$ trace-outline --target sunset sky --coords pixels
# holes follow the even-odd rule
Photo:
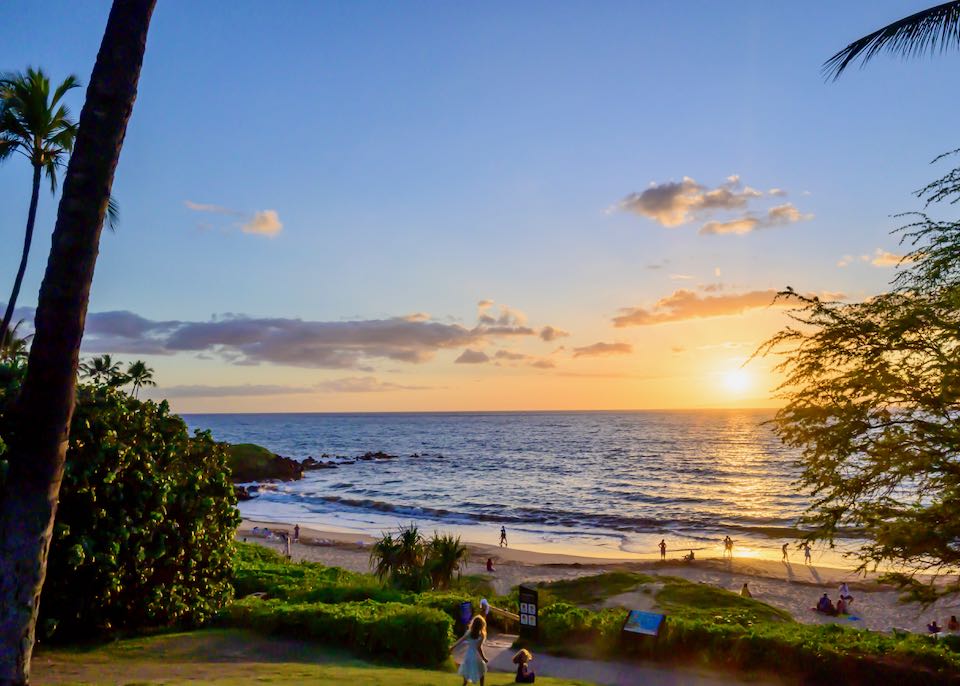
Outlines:
[[[924,1],[827,2],[416,2],[194,2],[163,0],[157,6],[136,104],[114,186],[122,217],[116,234],[103,233],[83,352],[146,360],[161,383],[150,397],[167,397],[179,412],[686,408],[771,405],[769,360],[733,374],[761,341],[786,322],[782,309],[767,307],[778,288],[858,298],[880,291],[895,273],[897,213],[923,208],[910,194],[946,168],[928,162],[956,145],[956,54],[904,61],[884,56],[830,84],[819,73],[822,62],[853,39],[931,3]],[[71,72],[88,81],[110,3],[6,1],[0,9],[0,70],[40,66],[58,82]],[[30,170],[21,159],[0,167],[0,302],[4,302],[16,270],[29,198]],[[55,216],[55,199],[44,189],[30,265],[20,302],[27,318],[35,304]],[[68,98],[78,117],[83,98],[79,89]]]

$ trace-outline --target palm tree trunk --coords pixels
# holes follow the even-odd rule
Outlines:
[[[32,193],[29,208],[23,249],[20,264],[14,284],[13,290],[7,305],[0,329],[0,351],[5,347],[7,336],[13,336],[10,330],[13,314],[26,269],[33,235],[38,203],[41,174],[41,166],[34,164]]]
[[[9,438],[9,470],[0,490],[0,686],[19,686],[28,683],[37,614],[68,441],[69,426],[74,406],[79,351],[103,222],[119,155],[136,94],[149,23],[156,0],[115,0],[90,80],[74,150],[66,175],[50,253],[36,312],[35,333],[23,386],[14,408],[17,433]]]

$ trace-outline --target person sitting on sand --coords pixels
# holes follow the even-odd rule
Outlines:
[[[492,558],[488,558],[486,562],[486,571],[490,573],[494,573],[496,570],[494,566],[493,560]]]
[[[740,596],[746,598],[752,598],[752,594],[748,587],[748,583],[744,582],[740,590]]]
[[[837,615],[848,615],[848,605],[846,601],[842,595],[838,600],[836,605],[836,609]]]
[[[837,616],[837,610],[827,593],[825,592],[817,604],[816,611],[831,616]]]
[[[458,674],[463,678],[463,686],[469,683],[477,683],[484,686],[488,660],[485,656],[482,648],[486,635],[486,623],[482,616],[477,615],[472,619],[468,630],[450,649],[451,654],[460,644],[466,644],[467,648],[464,658],[458,670]]]
[[[695,558],[694,551],[691,549],[688,555],[684,556],[682,559],[686,562],[691,562],[695,560]]]
[[[927,625],[928,631],[932,634],[939,634],[943,629],[938,625],[936,620],[934,619],[931,623]]]
[[[528,664],[533,658],[532,654],[526,649],[522,649],[517,652],[513,658],[513,663],[517,665],[517,669],[515,683],[535,683],[535,673],[529,669]]]
[[[947,624],[947,630],[951,632],[955,632],[960,631],[960,623],[955,615],[951,615],[951,616]]]

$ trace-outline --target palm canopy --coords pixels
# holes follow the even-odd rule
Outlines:
[[[126,378],[121,371],[121,363],[115,362],[109,354],[105,354],[98,357],[91,358],[89,361],[80,363],[79,368],[80,374],[82,378],[89,379],[94,383],[98,384],[102,383],[110,385],[120,385],[126,382]]]
[[[836,79],[853,61],[860,58],[863,65],[877,54],[883,51],[907,57],[912,57],[928,52],[944,51],[952,45],[960,45],[960,0],[934,6],[898,20],[851,43],[827,60],[823,66],[824,72],[828,78]]]
[[[150,368],[142,361],[139,360],[129,364],[126,374],[126,380],[132,384],[133,391],[135,398],[138,394],[138,390],[142,387],[157,386],[153,376],[154,370]]]
[[[18,152],[29,160],[33,166],[42,170],[48,176],[52,192],[56,190],[58,169],[65,164],[65,159],[72,150],[77,131],[77,125],[71,118],[69,109],[62,101],[64,94],[80,85],[76,76],[69,76],[51,92],[51,82],[42,70],[29,68],[26,72],[14,72],[0,77],[0,161]]]

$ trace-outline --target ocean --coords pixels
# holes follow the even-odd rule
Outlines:
[[[733,537],[737,556],[780,557],[780,545],[797,538],[796,522],[809,500],[796,490],[796,454],[782,445],[765,422],[773,416],[770,410],[713,410],[707,411],[409,413],[321,414],[209,414],[184,416],[191,428],[209,430],[218,441],[257,443],[290,458],[336,459],[338,467],[306,472],[303,481],[281,483],[239,506],[244,517],[266,521],[293,522],[335,530],[377,534],[414,521],[426,531],[452,531],[471,541],[497,542],[500,526],[506,527],[510,544],[532,549],[609,557],[653,557],[662,537],[671,551],[699,550],[698,556],[719,556],[723,536]],[[352,461],[358,456],[375,450],[398,456],[389,460]]]

